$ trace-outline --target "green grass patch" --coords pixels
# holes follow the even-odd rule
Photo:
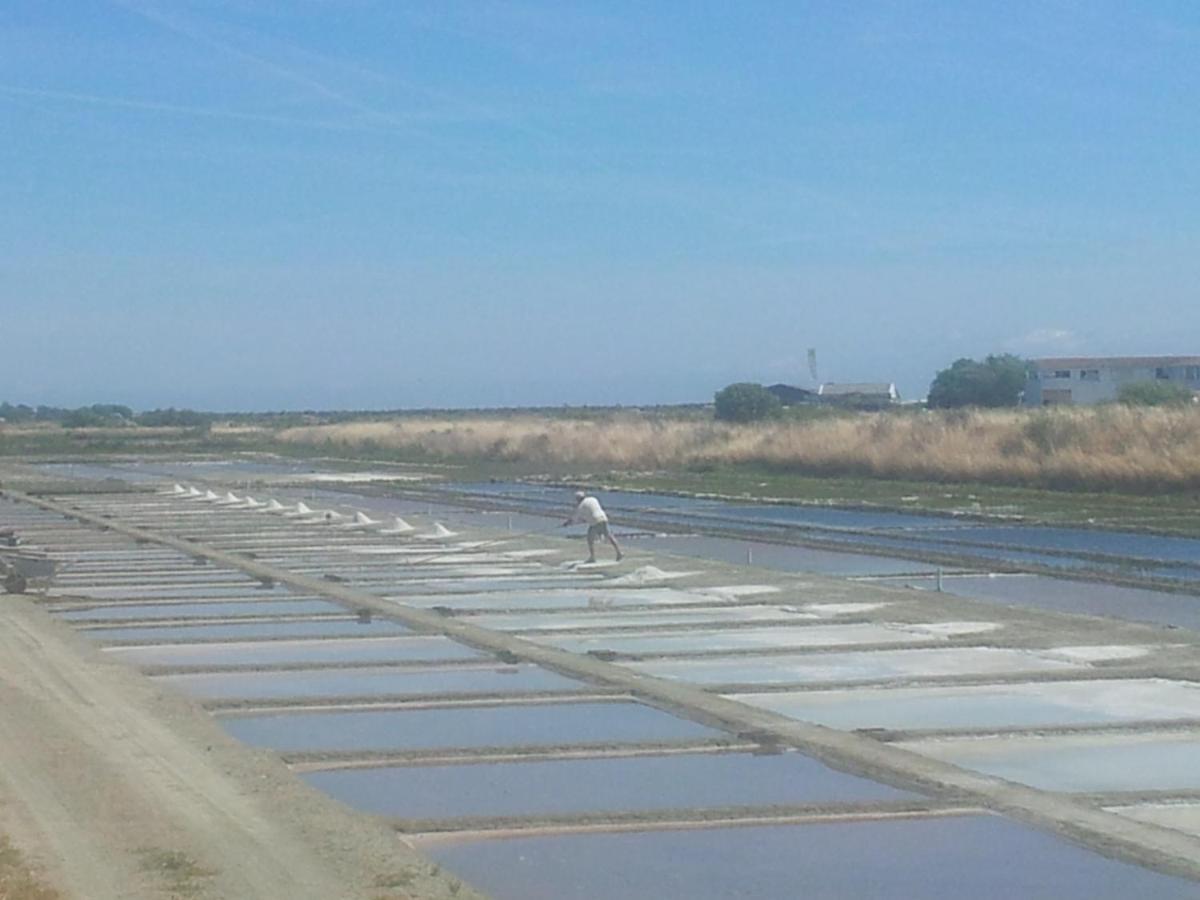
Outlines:
[[[216,873],[201,866],[187,854],[180,851],[157,848],[143,848],[139,853],[142,870],[161,879],[174,897],[183,898],[195,897],[203,890],[205,881]]]

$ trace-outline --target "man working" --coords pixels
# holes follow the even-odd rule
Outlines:
[[[597,499],[578,490],[575,495],[576,506],[572,514],[562,525],[564,527],[575,522],[586,524],[588,528],[586,537],[589,551],[588,563],[595,563],[595,541],[598,536],[603,536],[615,549],[617,562],[621,560],[623,555],[618,544],[609,529],[608,518]]]

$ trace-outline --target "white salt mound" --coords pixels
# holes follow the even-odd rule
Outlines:
[[[398,516],[394,520],[394,524],[390,527],[381,531],[382,534],[395,535],[412,533],[416,528],[402,518]]]
[[[612,584],[631,585],[640,585],[657,583],[685,577],[697,574],[697,571],[667,571],[648,565],[640,567],[629,573],[613,580]]]
[[[697,593],[709,594],[724,597],[734,598],[781,592],[779,587],[768,585],[746,584],[742,585],[731,585],[697,589]]]
[[[892,604],[888,602],[846,602],[844,603],[812,603],[803,605],[802,610],[824,616],[852,615],[866,613]]]
[[[434,526],[432,531],[424,534],[415,536],[425,540],[440,540],[456,536],[457,532],[452,531],[447,528],[440,522],[435,522]]]
[[[1070,646],[1054,647],[1042,654],[1069,661],[1094,662],[1139,658],[1148,654],[1152,648],[1146,646],[1128,645],[1078,645]]]
[[[954,621],[913,624],[905,624],[900,626],[903,630],[918,634],[926,634],[938,637],[948,637],[989,632],[1000,628],[1000,624],[988,622]]]

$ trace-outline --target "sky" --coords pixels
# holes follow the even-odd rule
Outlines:
[[[966,0],[962,2],[619,0],[6,0],[0,17],[0,401],[71,406],[102,402],[218,410],[457,407],[702,402],[731,381],[812,385],[805,354],[815,347],[821,381],[894,381],[905,398],[923,398],[935,373],[960,357],[1200,353],[1200,5],[1190,0]]]

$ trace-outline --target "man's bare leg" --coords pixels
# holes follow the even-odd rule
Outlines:
[[[623,554],[614,536],[612,535],[610,530],[606,530],[605,534],[608,541],[614,548],[616,555],[616,560],[619,561],[623,558]]]
[[[587,541],[589,552],[588,563],[592,563],[596,562],[595,553],[595,537],[589,528],[587,535]]]

